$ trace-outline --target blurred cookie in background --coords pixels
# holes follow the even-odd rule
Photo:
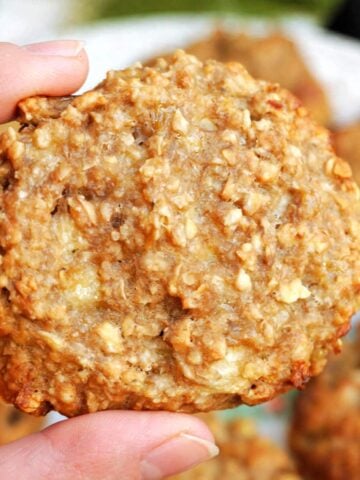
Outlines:
[[[40,430],[44,422],[43,418],[38,418],[21,412],[13,407],[0,402],[0,445],[8,443]]]
[[[333,133],[333,137],[334,147],[337,154],[348,162],[351,166],[353,173],[353,175],[357,183],[360,184],[360,120],[359,122],[338,130]]]
[[[208,424],[214,435],[220,450],[219,456],[189,471],[175,477],[170,477],[175,480],[297,480],[301,478],[297,473],[294,465],[287,453],[271,441],[262,437],[257,433],[255,424],[250,418],[238,418],[228,422],[212,414],[198,415]]]
[[[291,449],[295,455],[301,472],[311,480],[360,480],[360,337],[359,332],[357,340],[346,345],[342,354],[330,362],[324,373],[310,382],[308,387],[297,398],[289,437]]]
[[[186,51],[196,56],[203,61],[210,58],[223,62],[236,61],[241,62],[253,77],[277,83],[289,90],[298,97],[319,123],[326,125],[331,121],[330,109],[327,97],[322,87],[309,70],[296,45],[289,39],[280,33],[272,34],[262,37],[256,37],[244,34],[229,33],[218,29],[209,37],[186,47]]]

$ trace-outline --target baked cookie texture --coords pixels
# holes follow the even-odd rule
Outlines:
[[[354,178],[359,185],[360,183],[360,122],[359,122],[338,130],[333,133],[334,148],[337,154],[341,157],[345,159],[351,166],[353,173]]]
[[[295,411],[290,433],[290,445],[301,470],[309,479],[338,480],[358,480],[360,476],[360,328],[357,341],[347,344],[343,354],[330,362],[324,373],[312,381],[303,393],[298,397],[295,407]]]
[[[124,71],[109,72],[106,79],[94,90],[75,98],[53,99],[33,98],[21,103],[22,121],[28,124],[18,132],[11,129],[1,137],[0,298],[0,395],[28,413],[43,414],[52,408],[68,416],[112,408],[168,410],[190,412],[227,408],[243,403],[257,404],[293,387],[299,388],[324,367],[328,352],[339,348],[339,338],[347,331],[359,285],[359,195],[348,164],[334,155],[327,131],[314,124],[295,98],[278,86],[254,80],[240,64],[203,63],[179,51],[167,62],[161,58],[153,68],[136,65]]]
[[[213,59],[224,62],[236,61],[241,63],[253,77],[279,84],[290,91],[301,100],[303,104],[311,113],[315,120],[324,125],[328,125],[331,120],[331,110],[327,96],[322,86],[310,71],[299,50],[295,43],[283,34],[278,32],[259,37],[241,33],[233,33],[220,30],[216,30],[208,37],[185,47],[187,52],[196,56],[202,61]]]
[[[38,418],[24,413],[18,410],[13,407],[0,402],[0,445],[12,442],[37,431],[42,427],[43,422],[42,418]]]
[[[170,478],[174,480],[297,480],[301,478],[297,471],[293,461],[286,452],[271,441],[261,436],[257,433],[255,424],[252,420],[244,418],[227,421],[222,420],[211,414],[205,414],[200,417],[209,425],[214,434],[216,442],[220,449],[220,454],[213,459],[200,465],[193,469],[180,475]]]

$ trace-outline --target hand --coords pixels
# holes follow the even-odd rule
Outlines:
[[[217,449],[213,443],[211,434],[200,420],[189,415],[161,412],[143,412],[109,411],[85,415],[61,422],[29,436],[0,448],[0,475],[2,479],[13,480],[157,480],[182,471],[217,454]]]
[[[46,429],[0,448],[0,477],[9,480],[154,480],[178,473],[217,454],[211,433],[199,419],[187,415],[162,412],[142,412],[111,411],[86,415],[61,422]],[[75,41],[60,41],[37,44],[21,47],[7,43],[0,43],[0,124],[13,118],[17,102],[23,98],[36,94],[51,95],[66,95],[76,90],[84,82],[88,69],[87,57],[82,44]]]
[[[88,72],[88,60],[81,41],[63,40],[29,45],[22,47],[9,43],[0,43],[0,123],[8,121],[13,117],[16,105],[20,99],[39,94],[53,96],[66,95],[75,91],[83,84]]]

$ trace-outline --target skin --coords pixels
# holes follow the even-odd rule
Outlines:
[[[212,435],[206,426],[198,419],[188,415],[160,412],[107,411],[83,416],[64,421],[17,441],[0,447],[0,465],[1,477],[10,480],[18,479],[27,480],[119,480],[156,480],[181,472],[217,454]],[[53,96],[70,94],[82,86],[88,71],[88,59],[81,42],[68,40],[36,44],[20,47],[10,43],[0,43],[0,124],[9,121],[14,117],[17,102],[26,97],[38,94]]]

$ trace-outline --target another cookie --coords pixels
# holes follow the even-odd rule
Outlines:
[[[354,124],[334,132],[333,137],[334,147],[337,154],[344,159],[351,165],[353,172],[354,177],[357,183],[360,184],[360,123]]]
[[[285,451],[269,440],[260,436],[257,432],[255,425],[252,420],[243,418],[227,422],[212,415],[204,415],[200,417],[208,424],[214,434],[216,442],[220,449],[220,454],[215,458],[198,466],[192,470],[172,478],[172,480],[301,480],[296,470],[294,463]]]
[[[138,65],[123,71],[110,73],[97,88],[76,98],[27,100],[21,104],[23,121],[29,124],[17,132],[11,129],[0,139],[0,210],[1,265],[0,270],[0,394],[26,412],[42,414],[53,408],[68,416],[115,408],[167,410],[191,412],[225,408],[243,403],[257,404],[293,387],[299,388],[324,367],[328,352],[339,348],[338,339],[347,331],[360,281],[359,209],[358,192],[347,163],[334,156],[326,130],[315,125],[293,96],[275,85],[253,80],[240,64],[202,63],[180,51],[167,62],[161,59],[153,69]]]
[[[21,412],[13,407],[0,402],[0,445],[8,443],[40,430],[43,422],[43,418],[38,418]]]
[[[340,357],[332,360],[323,374],[311,381],[308,387],[297,399],[290,435],[290,445],[298,461],[299,467],[309,479],[336,480],[358,480],[360,476],[360,335],[358,341],[347,345]]]

